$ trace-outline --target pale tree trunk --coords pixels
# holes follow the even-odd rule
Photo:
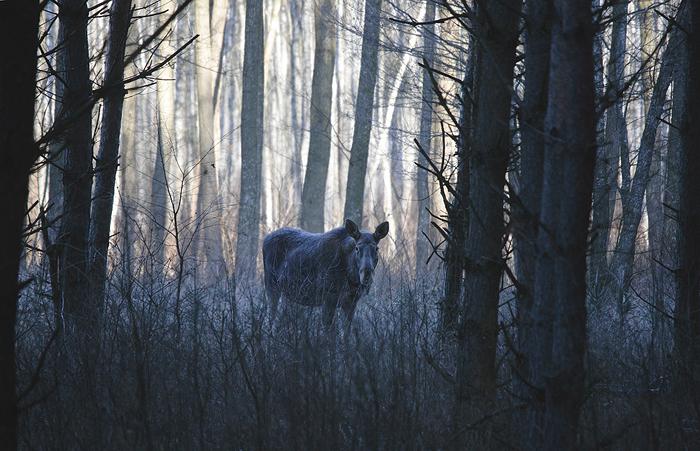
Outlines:
[[[336,25],[335,2],[331,0],[318,0],[314,6],[315,34],[315,46],[310,113],[310,135],[308,157],[302,193],[301,224],[303,229],[314,232],[321,232],[324,228],[324,213],[326,186],[329,163],[332,127],[331,120],[332,94],[332,86],[336,52],[336,43],[335,39]]]
[[[260,215],[263,141],[264,91],[264,35],[262,2],[255,0],[248,0],[246,4],[245,27],[245,49],[244,53],[241,122],[241,156],[242,164],[241,171],[240,204],[236,253],[236,277],[242,281],[244,277],[249,277],[255,274],[260,227]]]
[[[522,2],[517,0],[479,4],[475,15],[479,49],[475,68],[476,104],[473,147],[469,157],[469,226],[467,234],[466,263],[461,309],[461,321],[458,328],[457,383],[457,420],[463,425],[478,421],[492,410],[496,387],[496,368],[497,318],[501,276],[505,262],[502,255],[505,228],[503,207],[505,176],[512,147],[510,125],[511,103],[516,46],[518,41],[518,25]],[[482,431],[468,434],[468,442],[472,448],[483,446],[491,441],[490,428],[485,426]]]
[[[364,25],[360,73],[355,108],[355,119],[347,182],[344,217],[349,218],[361,225],[363,220],[363,205],[366,173],[374,105],[374,98],[377,75],[379,37],[382,0],[365,0]]]
[[[169,216],[171,197],[175,193],[167,193],[170,189],[174,190],[176,185],[170,177],[170,164],[175,151],[176,134],[175,125],[175,72],[173,64],[166,64],[161,70],[156,82],[158,135],[158,143],[152,181],[151,200],[153,220],[151,238],[151,242],[155,249],[156,261],[161,268],[165,263],[165,239],[170,220]],[[172,35],[166,38],[161,45],[162,56],[167,57],[176,51]],[[162,35],[166,36],[172,30],[165,30]],[[161,14],[161,24],[167,18]]]
[[[592,19],[589,0],[555,0],[553,12],[547,113],[544,128],[546,138],[539,235],[537,240],[538,258],[535,271],[533,336],[530,344],[538,358],[533,362],[531,384],[538,393],[538,402],[544,402],[544,416],[533,415],[529,424],[530,432],[527,442],[530,449],[558,450],[576,448],[577,426],[584,395],[584,357],[586,345],[586,255],[594,174],[596,137]]]
[[[431,251],[429,242],[423,234],[429,234],[430,218],[427,208],[429,208],[429,183],[427,171],[417,167],[416,179],[417,215],[416,246],[416,266],[415,270],[416,278],[420,279],[426,268],[426,263]],[[430,156],[432,145],[433,108],[433,89],[429,71],[424,67],[422,78],[422,101],[420,113],[420,124],[418,142],[423,151]],[[423,26],[423,58],[426,64],[430,68],[434,67],[435,55],[435,26],[433,22],[435,18],[435,0],[426,0],[424,21],[427,25]],[[418,159],[418,164],[424,167],[428,167],[427,159],[420,153]]]
[[[302,165],[303,131],[304,123],[299,111],[301,102],[297,86],[297,82],[299,70],[296,52],[300,55],[300,60],[304,61],[303,42],[303,26],[303,16],[301,11],[303,4],[299,5],[299,0],[290,0],[289,16],[291,38],[289,42],[290,68],[290,101],[293,151],[291,165],[292,191],[292,201],[289,206],[287,217],[294,217],[297,221],[303,182],[301,171]]]
[[[677,360],[680,365],[679,383],[683,383],[685,393],[697,384],[700,371],[700,233],[700,151],[700,129],[697,125],[700,120],[700,90],[697,86],[700,82],[700,0],[691,0],[688,5],[689,21],[683,30],[688,30],[687,41],[687,77],[685,77],[685,114],[680,125],[680,199],[678,240],[679,244],[679,267],[677,274],[678,293],[675,314],[675,349]]]
[[[536,243],[539,227],[543,178],[545,141],[544,124],[547,107],[551,42],[552,0],[533,0],[526,3],[525,36],[525,71],[524,92],[521,115],[520,189],[513,207],[513,214],[518,305],[517,303],[517,347],[515,385],[518,395],[529,403],[535,396],[529,388],[531,351],[529,344],[532,334],[532,321],[533,295],[537,257]]]
[[[30,170],[38,154],[33,135],[39,16],[39,1],[10,0],[0,4],[0,59],[5,62],[0,68],[0,204],[6,216],[0,227],[0,362],[0,436],[6,449],[16,449],[18,445],[18,418],[15,345],[16,335],[15,331],[17,304],[20,292],[18,274],[22,248],[22,233],[27,205]]]
[[[97,302],[98,314],[104,302],[111,220],[118,163],[124,88],[123,82],[125,49],[131,17],[131,0],[114,0],[110,9],[110,29],[105,68],[104,86],[108,89],[103,101],[100,146],[97,158],[90,233],[90,266],[92,302]]]
[[[610,54],[607,66],[608,82],[604,99],[611,103],[606,115],[603,145],[598,148],[598,157],[596,163],[596,179],[593,208],[591,255],[591,280],[595,282],[606,280],[608,246],[617,194],[618,175],[621,155],[628,152],[627,131],[623,108],[623,91],[627,26],[627,0],[614,3],[613,9],[613,19]]]
[[[205,278],[214,275],[225,269],[222,246],[221,227],[221,209],[216,170],[216,129],[215,125],[213,95],[214,77],[212,72],[219,68],[212,56],[214,39],[210,22],[210,2],[206,0],[195,0],[195,33],[199,35],[195,45],[198,127],[198,171],[197,220],[199,224],[199,236],[196,241],[198,258],[203,259]]]

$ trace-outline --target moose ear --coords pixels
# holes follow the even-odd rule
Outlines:
[[[376,242],[378,242],[385,237],[386,237],[389,231],[389,222],[386,221],[377,226],[373,235],[373,236]]]
[[[349,236],[350,236],[356,240],[360,239],[360,232],[358,227],[352,220],[348,219],[346,219],[345,224],[345,228]]]

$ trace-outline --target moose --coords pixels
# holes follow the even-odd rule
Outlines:
[[[325,233],[311,233],[297,228],[281,228],[267,235],[263,243],[264,280],[269,306],[270,319],[273,323],[281,296],[287,301],[310,307],[323,307],[323,321],[328,328],[332,325],[337,306],[341,308],[346,318],[348,329],[352,321],[357,303],[362,296],[368,292],[371,285],[374,271],[378,262],[378,244],[389,233],[389,222],[382,222],[373,233],[360,230],[356,223],[347,218],[344,226],[335,228]]]

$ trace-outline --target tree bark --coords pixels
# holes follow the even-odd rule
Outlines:
[[[441,303],[441,330],[445,332],[456,330],[459,312],[459,302],[462,291],[468,222],[469,176],[469,156],[473,140],[473,119],[474,107],[472,99],[476,58],[475,46],[472,40],[469,58],[466,63],[465,74],[462,83],[462,98],[460,125],[457,155],[457,179],[455,185],[455,195],[451,203],[448,207],[449,238],[445,252],[445,278],[444,297]]]
[[[31,168],[38,154],[33,135],[39,16],[39,1],[9,0],[0,4],[0,59],[6,63],[0,66],[0,205],[6,215],[0,227],[0,362],[0,434],[7,449],[16,449],[18,445],[17,429],[18,421],[16,382],[15,329],[17,306],[20,289],[18,274],[22,248],[22,236],[28,197],[28,185]]]
[[[67,0],[62,2],[59,10],[60,30],[60,41],[64,43],[65,85],[62,119],[68,121],[65,136],[65,165],[63,173],[63,185],[64,197],[61,233],[62,271],[63,311],[88,326],[95,317],[97,304],[89,297],[88,246],[93,169],[92,164],[92,126],[90,100],[91,90],[87,32],[88,9],[85,0]]]
[[[416,279],[420,280],[426,268],[426,264],[430,250],[429,243],[423,234],[429,234],[430,218],[427,209],[430,205],[428,172],[418,167],[416,175],[417,219],[416,242],[416,266],[415,271]],[[433,89],[429,69],[425,67],[423,71],[422,88],[422,101],[420,113],[419,143],[423,151],[429,155],[431,151],[433,118]],[[423,31],[423,59],[429,68],[434,67],[435,53],[435,27],[433,22],[435,18],[435,2],[431,0],[425,0],[426,2]],[[421,153],[418,158],[418,163],[424,167],[428,167],[427,159]]]
[[[364,25],[360,72],[355,108],[355,119],[347,180],[344,216],[362,226],[364,192],[374,107],[374,97],[377,75],[379,37],[382,0],[365,0]]]
[[[700,129],[697,125],[700,120],[700,90],[697,86],[700,82],[700,0],[688,1],[687,72],[685,80],[685,115],[680,127],[680,158],[681,168],[680,179],[679,244],[679,268],[677,272],[678,293],[675,317],[676,354],[681,367],[681,382],[696,385],[700,371],[700,233],[700,153]]]
[[[547,106],[551,42],[552,0],[533,0],[526,3],[525,36],[525,75],[523,101],[521,109],[520,189],[513,210],[517,288],[517,343],[515,387],[521,398],[531,402],[534,395],[529,388],[531,349],[533,295],[537,257],[537,237],[538,233],[543,179],[545,142],[544,125]]]
[[[241,158],[242,162],[241,173],[240,204],[236,253],[236,274],[239,279],[244,275],[251,276],[255,275],[260,226],[260,215],[263,141],[264,91],[264,35],[262,2],[255,0],[247,0],[246,5],[245,32],[245,48],[243,68],[243,80],[241,122]]]
[[[173,64],[167,64],[162,69],[156,82],[157,92],[158,145],[152,180],[151,199],[153,219],[151,238],[151,242],[155,249],[156,262],[162,268],[166,258],[165,251],[166,231],[169,226],[170,198],[168,193],[169,185],[174,180],[170,180],[170,164],[175,151],[176,132],[175,127],[175,72]],[[171,35],[161,44],[165,57],[170,56],[176,49]],[[166,20],[165,16],[161,14],[161,24]],[[165,6],[163,0],[160,3]]]
[[[335,40],[336,26],[336,14],[333,0],[319,0],[314,4],[315,38],[314,69],[312,83],[309,150],[302,194],[301,225],[306,230],[313,232],[321,232],[324,228],[324,214],[326,186],[330,153],[332,127],[331,125],[332,85],[336,54],[336,44]]]
[[[661,68],[650,101],[637,159],[637,166],[629,190],[624,199],[623,210],[620,233],[610,265],[610,272],[612,279],[610,283],[614,300],[618,308],[620,327],[623,326],[627,308],[627,304],[623,299],[631,280],[631,275],[634,258],[637,230],[642,217],[644,197],[650,176],[650,172],[656,140],[656,134],[662,114],[667,92],[671,81],[675,56],[678,49],[681,31],[675,27],[671,33],[671,37],[662,57]]]
[[[576,430],[584,393],[584,358],[586,342],[586,255],[595,162],[596,134],[593,69],[593,36],[590,0],[555,0],[553,12],[547,111],[544,130],[546,137],[540,223],[537,242],[538,258],[535,270],[532,349],[533,353],[531,385],[537,390],[539,403],[544,403],[543,415],[537,415],[538,403],[529,405],[534,411],[529,424],[528,445],[530,449],[560,450],[576,448]]]
[[[659,151],[653,153],[649,183],[646,193],[646,209],[648,221],[647,238],[649,258],[647,260],[651,271],[652,287],[652,298],[649,313],[651,317],[651,334],[649,346],[649,366],[652,379],[658,376],[659,372],[663,365],[659,359],[663,359],[662,345],[665,338],[666,321],[661,312],[665,311],[664,268],[656,262],[663,261],[664,236],[663,232],[664,228],[663,184],[666,167],[663,161],[667,153],[663,155],[664,143],[668,142],[668,128],[661,124],[661,129],[657,134],[655,146]],[[638,0],[641,48],[644,59],[653,58],[654,50],[657,43],[656,32],[656,15],[652,9],[652,0]],[[642,75],[642,80],[644,107],[644,113],[648,114],[654,82],[655,65],[650,62]]]
[[[469,192],[470,206],[466,253],[466,265],[461,309],[462,315],[458,333],[457,384],[458,422],[463,425],[478,421],[491,410],[496,390],[496,367],[497,319],[501,276],[504,263],[502,253],[505,229],[503,208],[505,175],[512,148],[510,123],[515,51],[518,40],[518,25],[522,3],[518,0],[480,3],[476,13],[476,27],[479,46],[475,77],[477,101],[473,147],[469,157]],[[470,447],[484,446],[489,439],[488,427],[483,433],[469,439]]]
[[[54,310],[54,316],[56,327],[60,326],[62,313],[62,289],[60,277],[59,261],[61,257],[60,242],[61,219],[63,206],[63,176],[62,172],[65,164],[64,138],[58,137],[48,145],[48,166],[47,170],[48,182],[48,202],[46,216],[48,227],[47,234],[48,242],[44,243],[46,247],[46,255],[49,265],[52,299]],[[59,33],[56,34],[53,45],[55,51],[54,68],[58,76],[52,77],[55,91],[54,110],[54,124],[61,119],[64,113],[63,106],[65,73],[64,50],[58,50],[60,44]],[[52,7],[52,13],[58,14],[58,4],[47,4],[47,10]]]
[[[91,294],[92,302],[97,303],[98,315],[104,302],[111,220],[117,169],[118,166],[122,111],[124,98],[124,61],[125,49],[131,17],[131,0],[114,0],[110,9],[110,29],[105,68],[104,86],[108,89],[103,101],[100,146],[97,160],[90,232],[91,253],[90,258]],[[94,318],[98,325],[100,318]]]
[[[604,144],[598,148],[598,157],[596,163],[596,180],[594,196],[591,253],[591,281],[605,280],[610,232],[612,224],[617,194],[617,181],[621,155],[628,152],[627,128],[623,110],[623,90],[627,28],[627,0],[614,3],[613,9],[613,20],[610,55],[607,66],[608,82],[604,99],[612,104],[607,110],[604,133]]]
[[[291,202],[288,207],[286,216],[298,220],[303,182],[301,171],[302,165],[304,119],[304,115],[300,113],[300,106],[304,104],[300,97],[297,82],[299,72],[303,73],[303,69],[299,69],[297,58],[304,62],[304,52],[303,37],[304,33],[302,12],[303,4],[299,4],[299,0],[291,0],[289,8],[290,36],[289,46],[290,82],[290,103],[293,150],[291,164],[292,192]],[[299,57],[294,53],[299,52]]]
[[[199,150],[198,171],[199,183],[197,201],[197,210],[200,235],[196,241],[198,257],[204,261],[204,271],[205,277],[213,276],[226,267],[223,256],[221,229],[221,211],[216,168],[216,139],[213,92],[214,81],[213,72],[218,66],[212,57],[213,47],[212,29],[210,25],[211,14],[209,0],[195,0],[195,31],[199,36],[195,44],[198,129],[198,146]]]
[[[682,148],[681,131],[684,125],[685,118],[686,92],[686,80],[688,76],[688,55],[685,41],[682,41],[674,68],[672,118],[669,130],[668,153],[666,159],[666,175],[664,183],[664,203],[667,207],[664,217],[664,240],[663,255],[666,268],[680,268],[680,236],[681,238],[679,219],[682,175]],[[683,301],[679,299],[678,280],[677,273],[674,277],[667,278],[669,298],[676,300],[675,313],[683,310]],[[682,342],[682,338],[678,336],[679,328],[683,326],[682,322],[677,322],[672,326],[676,345]],[[680,361],[677,354],[675,359]],[[680,347],[676,346],[677,352]]]

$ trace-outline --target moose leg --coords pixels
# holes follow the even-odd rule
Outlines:
[[[343,296],[341,303],[341,307],[344,314],[346,320],[345,325],[345,336],[349,333],[357,304],[358,298],[357,296],[351,294]]]
[[[269,271],[265,271],[265,288],[267,300],[267,313],[269,320],[270,327],[274,324],[277,311],[279,301],[281,294],[276,282],[272,277]]]
[[[337,304],[337,300],[335,299],[331,301],[326,301],[323,305],[323,321],[325,326],[327,330],[330,330],[334,320],[336,311]]]
[[[281,295],[279,291],[271,291],[273,292],[268,291],[267,295],[268,301],[268,313],[267,311],[270,326],[274,325],[276,317],[279,302]]]

